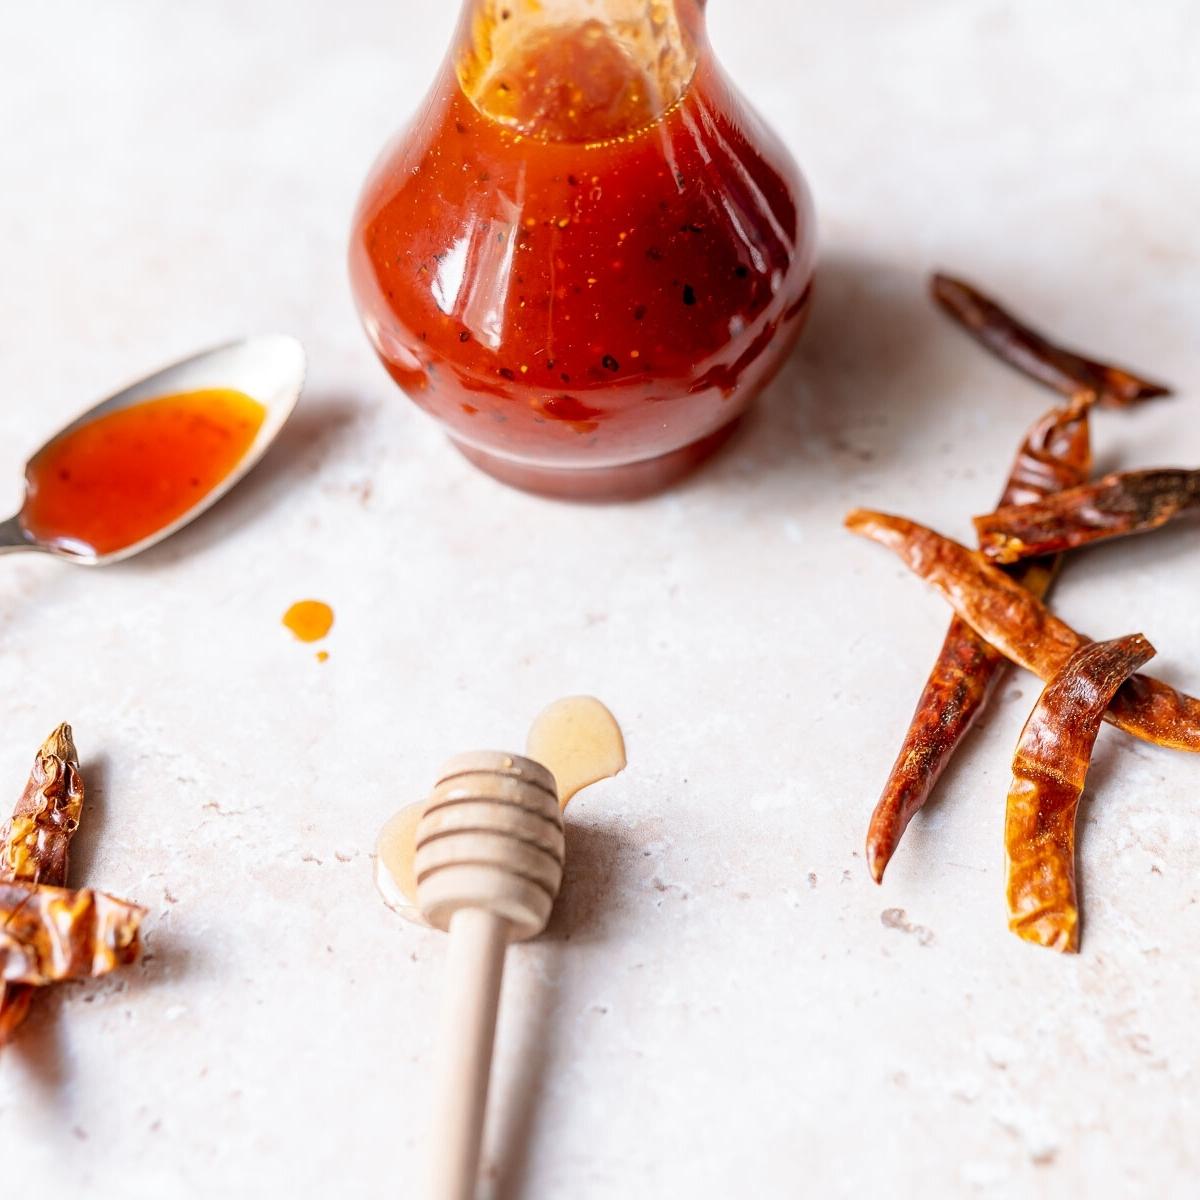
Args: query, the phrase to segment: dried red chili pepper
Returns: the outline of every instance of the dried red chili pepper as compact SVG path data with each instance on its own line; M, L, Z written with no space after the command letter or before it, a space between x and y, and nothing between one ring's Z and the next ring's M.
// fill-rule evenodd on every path
M66 883L69 843L79 823L85 793L71 728L60 724L38 751L28 782L11 819L0 834L0 1047L7 1041L26 1015L36 987L55 980L102 974L132 960L138 953L138 929L143 909L89 890L69 891L61 886Z
M1200 509L1200 470L1160 469L1113 474L1094 484L1078 486L1035 502L1001 506L996 512L974 519L983 550L992 560L1003 563L1080 547L1094 542L1158 529L1176 518Z
M85 793L70 725L61 724L38 750L29 780L0 839L0 881L59 886L66 884L69 842L79 823ZM27 1015L34 992L33 986L0 984L0 1045L4 1044Z
M1005 821L1008 927L1023 939L1064 953L1078 950L1079 920L1075 880L1075 822L1094 746L1107 707L1126 680L1156 652L1141 634L1112 641L1087 645L1075 653L1044 690L1023 731L1015 753Z
M956 615L919 701L902 746L871 819L866 840L867 865L875 882L879 882L908 824L928 799L951 758L987 704L1005 658ZM1000 504L1022 503L1079 483L1089 475L1091 464L1089 411L1095 395L1084 392L1069 406L1052 410L1034 425L1021 446ZM1039 596L1047 593L1056 572L1057 560L1027 561L1013 574L1024 586Z
M932 296L941 308L998 358L1030 377L1068 396L1084 389L1093 390L1105 406L1126 407L1141 401L1171 394L1170 387L1143 378L1123 368L1093 360L1054 344L966 282L943 274L935 274L931 281Z
M893 550L915 573L940 591L959 615L1008 658L1046 680L1054 677L1077 650L1091 642L1051 613L1044 603L980 554L905 518L859 509L847 516L846 527ZM1123 730L1156 745L1200 753L1200 702L1149 676L1135 675L1120 689L1107 710L1106 719Z
M73 890L42 885L34 887L16 883L0 883L0 981L43 986L54 982L97 977L135 961L140 950L139 928L145 909L90 889Z
M84 797L84 788L71 727L63 723L48 737L37 753L29 779L0 840L0 877L6 881L63 886L67 877L69 843L79 824Z

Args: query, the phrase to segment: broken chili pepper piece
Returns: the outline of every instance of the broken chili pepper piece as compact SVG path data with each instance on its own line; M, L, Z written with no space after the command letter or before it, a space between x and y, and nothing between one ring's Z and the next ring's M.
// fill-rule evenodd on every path
M1073 488L1035 502L1002 506L994 513L974 519L983 551L996 562L1009 563L1035 556L1072 549L1099 541L1155 530L1177 518L1200 509L1200 470L1160 469L1113 474L1096 483Z
M955 616L936 662L920 698L906 736L869 824L865 854L872 877L878 884L910 821L926 802L956 750L988 702L1005 657L978 635L961 617ZM1086 480L1091 468L1090 410L1095 394L1083 392L1068 406L1047 412L1032 428L1021 446L1000 504L1024 503ZM1027 561L1012 574L1022 585L1039 596L1046 594L1056 573L1057 560Z
M1156 651L1141 634L1120 639L1086 645L1075 653L1044 690L1023 731L1015 753L1005 821L1007 924L1022 939L1062 952L1078 951L1079 921L1075 879L1075 828L1077 811L1102 719L1115 693Z
M919 577L934 586L976 631L1012 661L1048 681L1056 675L1078 649L1091 642L1051 613L1044 603L981 555L909 519L858 509L845 519L848 529L892 549ZM1135 675L1116 693L1105 718L1124 731L1156 745L1200 753L1200 701L1146 675Z
M968 283L944 274L935 274L931 280L931 292L937 304L961 326L997 357L1029 377L1069 396L1083 389L1093 390L1106 407L1127 407L1140 401L1172 394L1166 385L1143 378L1123 368L1091 359L1053 343Z
M0 980L43 986L54 982L97 977L135 961L140 950L139 925L146 911L138 906L90 889L73 890L42 885L32 888L22 884L0 883Z
M27 1014L36 987L56 980L103 974L134 959L139 949L138 928L143 910L98 892L65 890L69 844L82 816L84 788L71 728L61 724L39 749L28 781L11 818L0 834L0 1047L8 1040Z

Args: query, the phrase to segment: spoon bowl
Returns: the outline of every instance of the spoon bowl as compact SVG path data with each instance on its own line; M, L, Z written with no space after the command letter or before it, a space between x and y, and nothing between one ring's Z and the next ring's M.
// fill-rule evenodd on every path
M303 387L306 365L305 354L298 340L284 334L255 336L219 346L162 369L101 401L54 435L30 461L67 436L110 414L169 395L227 389L243 393L261 405L265 412L253 438L234 466L183 512L142 537L102 553L82 543L60 544L37 538L24 522L25 508L0 525L0 553L27 550L42 551L79 565L98 566L128 558L162 541L204 512L239 482L262 457L293 411Z

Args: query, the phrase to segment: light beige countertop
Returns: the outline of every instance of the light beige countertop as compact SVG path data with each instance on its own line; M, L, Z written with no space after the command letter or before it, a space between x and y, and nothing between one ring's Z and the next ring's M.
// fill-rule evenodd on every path
M818 302L802 347L733 445L681 489L638 505L572 508L508 491L470 468L385 377L355 321L343 255L354 197L374 154L421 97L450 35L452 0L45 3L8 12L0 35L2 482L15 508L23 458L70 415L149 368L242 332L279 329L301 336L311 356L308 390L283 438L253 477L194 527L133 563L93 572L30 556L6 558L0 582L0 775L15 801L38 743L60 719L73 723L90 792L71 877L147 905L148 953L140 968L45 998L0 1066L0 1193L11 1196L14 1165L49 1194L124 1197L415 1195L444 942L387 912L372 887L373 839L392 810L421 796L450 752L520 745L529 718L562 693L594 692L623 720L631 765L570 808L566 885L547 938L510 953L482 1194L502 1200L851 1196L1184 1195L1200 1170L1200 763L1103 731L1080 822L1083 953L1068 959L1022 944L1005 931L1001 830L1011 753L1038 684L1014 672L877 889L861 857L866 823L946 627L947 609L885 553L844 533L840 518L858 503L904 512L960 538L994 501L1022 431L1051 399L989 359L934 311L923 288L935 266L971 277L1065 340L1174 382L1179 398L1094 421L1102 467L1200 464L1200 13L1194 3L712 0L711 36L731 73L786 137L810 176L823 226ZM1200 692L1200 561L1195 523L1076 557L1056 593L1060 614L1095 637L1146 631L1164 678ZM285 607L306 595L328 600L338 614L324 664L279 625Z

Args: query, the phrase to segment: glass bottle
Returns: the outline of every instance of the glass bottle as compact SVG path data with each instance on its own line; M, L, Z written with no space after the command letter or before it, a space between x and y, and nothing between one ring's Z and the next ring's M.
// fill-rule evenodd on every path
M470 460L507 483L548 494L576 498L624 498L665 487L716 447L785 358L807 314L814 266L815 224L808 188L786 148L737 92L714 58L705 33L704 0L466 0L452 49L419 113L383 153L365 184L353 225L349 264L355 298L370 340L396 383L439 421Z

